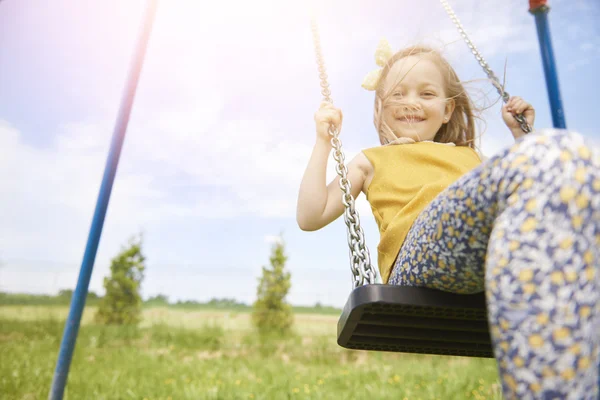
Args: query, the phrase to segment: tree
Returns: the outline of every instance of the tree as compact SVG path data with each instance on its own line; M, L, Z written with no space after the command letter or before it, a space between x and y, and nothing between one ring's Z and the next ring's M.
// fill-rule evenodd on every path
M262 267L262 276L259 280L257 291L257 299L253 306L253 313L252 318L255 326L261 335L283 335L289 332L293 323L293 316L291 307L285 300L291 286L291 274L285 271L285 264L287 260L285 253L285 246L282 239L273 244L270 260L270 267Z
M59 297L68 301L71 301L74 291L70 289L63 289L59 291L58 296Z
M70 303L75 292L71 289L60 289L57 296L60 300L62 302ZM90 290L87 294L86 301L96 301L100 298L99 297L95 292L91 291Z
M157 306L167 306L169 305L169 301L168 296L162 294L158 294L158 295L151 297L150 297L144 302L148 305Z
M111 272L110 276L104 278L104 286L106 293L104 297L100 300L98 310L95 317L97 322L105 324L129 324L133 325L137 324L140 320L142 300L140 294L140 288L145 268L144 262L145 258L142 252L142 238L141 235L139 237L130 239L128 246L124 248L117 256L112 259L110 268Z

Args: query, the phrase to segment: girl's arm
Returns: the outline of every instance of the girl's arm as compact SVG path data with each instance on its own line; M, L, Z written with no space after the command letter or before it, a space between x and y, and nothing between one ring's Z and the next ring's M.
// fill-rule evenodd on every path
M329 103L323 102L315 115L317 138L313 151L300 186L297 207L297 223L302 230L311 231L320 229L338 218L344 212L344 206L342 202L342 193L339 183L339 175L327 186L326 181L326 171L328 159L332 149L329 131L331 125L339 130L341 126L342 118L342 112ZM363 188L366 175L365 163L366 157L360 152L347 166L347 175L350 182L352 195L355 199Z
M326 169L331 147L330 143L317 141L310 160L301 183L298 199L297 210L297 221L300 228L305 231L312 231L319 230L335 220L343 214L345 208L342 199L343 193L339 184L340 179L339 175L327 186L326 181ZM365 182L366 174L363 161L364 155L360 152L347 166L347 176L351 186L351 193L355 200L360 193Z

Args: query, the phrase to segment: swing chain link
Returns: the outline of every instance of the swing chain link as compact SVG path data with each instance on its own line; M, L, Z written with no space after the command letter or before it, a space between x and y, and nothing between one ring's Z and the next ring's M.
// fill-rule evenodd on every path
M453 21L462 37L480 65L486 73L492 82L492 83L502 98L505 104L509 101L510 97L509 93L505 91L499 80L487 63L476 47L471 41L467 35L466 32L458 18L449 4L447 0L440 0L441 3L452 21ZM518 121L523 132L528 133L532 132L532 129L523 114L519 114L514 117Z
M342 193L342 201L345 207L344 218L347 229L347 238L349 249L350 264L353 277L353 289L363 285L375 283L375 273L371 263L370 254L365 242L364 233L361 226L358 214L355 208L355 202L351 192L351 185L347 175L347 169L344 163L345 158L342 148L342 144L339 138L339 132L335 127L330 127L329 132L333 149L333 157L336 162L335 169L340 178L339 183ZM333 104L322 53L317 25L314 17L311 21L311 27L320 81L321 93L325 101Z

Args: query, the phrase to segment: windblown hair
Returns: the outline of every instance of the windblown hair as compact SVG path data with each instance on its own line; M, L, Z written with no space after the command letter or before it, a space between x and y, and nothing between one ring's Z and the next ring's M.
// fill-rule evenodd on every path
M447 143L453 142L458 146L467 146L475 149L475 122L474 107L463 85L459 79L455 71L439 52L429 47L413 46L402 50L393 55L383 68L378 86L375 92L374 123L380 138L381 145L391 142L397 138L393 131L385 122L383 116L383 109L395 103L391 95L394 89L384 92L384 84L391 67L399 60L408 56L418 55L427 56L438 66L444 78L446 99L453 99L455 103L455 108L449 121L441 126L434 138L434 142Z

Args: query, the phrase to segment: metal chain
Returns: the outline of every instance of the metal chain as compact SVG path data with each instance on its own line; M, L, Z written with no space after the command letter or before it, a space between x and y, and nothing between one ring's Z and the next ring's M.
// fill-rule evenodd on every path
M351 185L347 175L347 169L344 163L345 158L342 149L342 144L339 138L339 132L335 127L330 127L329 132L331 136L331 143L334 149L333 157L336 162L336 171L340 178L339 184L342 191L342 201L345 207L344 218L347 229L347 237L349 248L350 264L353 276L353 289L366 284L371 284L375 283L375 273L371 263L370 254L365 242L365 238L355 206L355 202L351 192ZM330 91L323 57L321 49L317 24L314 18L311 21L311 27L320 80L321 92L325 101L333 104Z
M440 1L450 18L456 26L460 34L463 38L474 56L488 76L491 80L494 87L495 87L505 103L507 103L510 98L509 93L505 91L499 80L489 66L467 35L462 25L447 0L440 0ZM514 117L518 121L523 132L528 133L532 132L532 129L523 114L519 114Z

